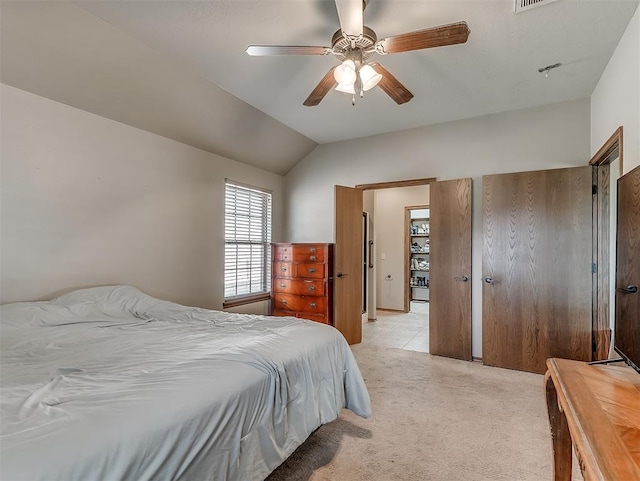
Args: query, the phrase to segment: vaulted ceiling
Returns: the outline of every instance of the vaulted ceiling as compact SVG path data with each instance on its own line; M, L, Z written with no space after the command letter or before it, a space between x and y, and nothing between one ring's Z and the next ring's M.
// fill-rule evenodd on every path
M334 56L249 57L244 50L251 44L331 46L331 37L340 25L333 0L218 0L202 1L2 2L2 82L277 173L285 173L319 143L331 142L590 96L638 4L638 0L559 0L515 14L513 0L436 1L426 0L369 0L363 22L375 30L379 38L465 20L471 31L468 41L463 44L374 57L414 94L412 101L398 106L379 88L372 89L352 107L350 95L331 91L317 107L303 107L302 102L329 69L339 63ZM538 69L557 63L562 63L546 77Z

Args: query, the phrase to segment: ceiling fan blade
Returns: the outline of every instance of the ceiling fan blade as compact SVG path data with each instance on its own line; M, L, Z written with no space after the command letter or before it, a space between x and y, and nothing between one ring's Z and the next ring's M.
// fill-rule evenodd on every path
M360 37L363 33L363 14L364 4L363 0L335 0L337 10L342 32L348 37Z
M334 71L336 67L334 66L329 70L314 89L303 103L304 106L314 106L318 105L331 89L333 89L337 84L337 83L334 77Z
M254 56L264 56L287 55L330 55L333 51L331 47L312 46L280 46L258 45L250 45L246 50L247 54Z
M415 96L405 87L387 70L383 66L376 62L370 64L376 72L382 75L382 78L378 84L378 86L398 104L403 104L409 101Z
M465 43L469 37L470 30L466 22L455 23L389 37L382 39L376 43L376 48L379 53L385 54L396 53L429 48L443 46Z

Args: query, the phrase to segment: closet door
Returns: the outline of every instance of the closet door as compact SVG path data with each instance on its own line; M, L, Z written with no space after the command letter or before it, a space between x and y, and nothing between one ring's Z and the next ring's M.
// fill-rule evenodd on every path
M545 359L552 357L590 361L592 352L592 167L585 167L483 176L483 362L488 365L540 373L545 373Z
M472 185L471 178L434 182L430 184L430 256L429 263L430 275L429 352L432 354L467 360L472 359L471 342L471 224Z

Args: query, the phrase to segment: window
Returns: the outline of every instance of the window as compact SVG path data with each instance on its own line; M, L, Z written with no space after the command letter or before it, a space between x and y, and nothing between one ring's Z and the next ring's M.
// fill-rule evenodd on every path
M268 293L270 289L270 258L272 194L258 188L243 185L227 180L225 192L225 257L224 280L224 299Z

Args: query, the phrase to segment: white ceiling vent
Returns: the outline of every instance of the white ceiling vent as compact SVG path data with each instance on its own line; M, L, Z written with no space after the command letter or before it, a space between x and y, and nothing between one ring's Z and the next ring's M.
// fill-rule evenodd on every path
M537 7L543 6L557 1L558 0L515 0L515 12L518 13Z

